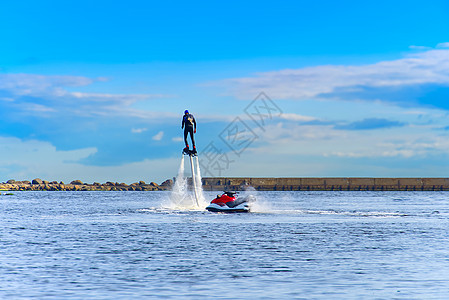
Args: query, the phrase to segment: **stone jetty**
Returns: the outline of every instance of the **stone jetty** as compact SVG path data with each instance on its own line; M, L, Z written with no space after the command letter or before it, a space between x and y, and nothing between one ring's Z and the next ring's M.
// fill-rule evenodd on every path
M167 180L159 185L156 183L152 182L148 184L143 181L141 181L130 184L115 182L111 182L101 183L95 182L91 184L82 182L81 180L74 180L67 184L63 182L51 181L51 182L37 178L30 181L23 181L9 180L6 182L0 184L0 190L17 191L153 191L170 190L174 180Z

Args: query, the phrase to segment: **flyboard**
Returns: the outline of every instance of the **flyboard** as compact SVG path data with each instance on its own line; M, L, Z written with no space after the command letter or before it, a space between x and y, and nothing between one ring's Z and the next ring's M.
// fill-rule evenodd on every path
M188 155L190 160L191 169L192 177L192 181L195 199L196 200L196 204L199 208L199 197L197 187L197 180L195 171L194 166L193 157L196 156L197 156L197 154L196 150L183 149L183 155Z

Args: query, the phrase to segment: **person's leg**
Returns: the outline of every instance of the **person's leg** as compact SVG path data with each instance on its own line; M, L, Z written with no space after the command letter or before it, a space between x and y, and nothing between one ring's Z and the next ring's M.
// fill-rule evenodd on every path
M193 127L189 129L189 131L192 142L193 147L195 148L194 131L193 133L194 130Z
M187 139L187 137L189 130L188 132L187 127L185 127L184 132L184 139L186 148L187 148L189 147Z

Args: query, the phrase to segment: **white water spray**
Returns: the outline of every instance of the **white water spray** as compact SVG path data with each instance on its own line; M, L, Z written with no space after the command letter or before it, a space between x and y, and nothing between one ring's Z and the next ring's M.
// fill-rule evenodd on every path
M195 198L195 202L197 206L199 206L198 199L198 192L196 183L196 172L195 170L192 156L190 154L189 159L190 157L190 162L192 178L192 188Z
M206 200L203 193L202 183L202 179L201 174L199 160L197 155L195 158L196 169L196 173L195 176L197 192L199 205L201 206L205 206L207 205Z
M185 160L183 154L181 161L178 172L172 191L170 195L169 203L166 203L165 207L172 209L200 209L204 208L207 204L205 198L203 194L201 173L198 158L196 155L194 164L193 160L192 156L189 157L191 166L192 180L192 184L191 189L189 192L188 182L186 177L184 177L184 168Z
M186 202L186 198L187 194L186 192L187 188L186 179L184 176L184 156L182 156L180 165L178 171L178 172L170 197L170 203L167 203L169 207L170 208L174 208L184 206Z
M251 203L251 212L260 213L267 213L272 211L271 205L269 201L270 200L263 197L263 193L258 192L257 190L250 186L247 186L244 191L240 193L239 198L241 197L242 198L253 197L257 200Z

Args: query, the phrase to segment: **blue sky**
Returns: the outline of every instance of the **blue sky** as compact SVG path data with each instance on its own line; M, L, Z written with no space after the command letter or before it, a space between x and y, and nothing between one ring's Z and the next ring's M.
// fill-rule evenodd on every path
M183 145L180 126L182 112L188 108L198 120L197 142L205 176L300 176L447 177L449 148L449 101L449 4L445 1L378 1L370 3L354 1L230 1L221 4L209 1L167 1L163 3L150 1L43 1L0 3L0 181L39 178L50 180L117 181L130 183L139 180L160 182L176 175ZM253 108L263 103L277 106L262 126L246 114L248 105ZM232 124L245 124L249 140L242 140L239 151L233 151L226 139L232 138ZM212 149L219 152L219 160L211 160ZM263 92L263 98L250 102Z

